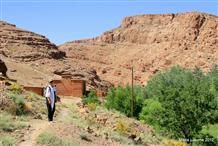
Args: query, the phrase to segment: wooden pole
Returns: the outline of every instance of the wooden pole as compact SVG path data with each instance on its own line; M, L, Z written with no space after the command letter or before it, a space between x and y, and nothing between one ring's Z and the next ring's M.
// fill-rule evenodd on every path
M133 118L134 112L134 90L133 83L134 85L133 79L134 81L133 70L133 66L132 69L132 90L131 94L132 92L131 97L132 95L131 104L131 115Z

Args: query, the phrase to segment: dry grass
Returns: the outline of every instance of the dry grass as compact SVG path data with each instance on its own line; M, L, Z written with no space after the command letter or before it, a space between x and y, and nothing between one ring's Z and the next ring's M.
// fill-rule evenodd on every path
M0 131L7 132L12 132L18 129L21 129L25 127L26 125L22 122L18 120L14 120L13 116L9 115L11 114L5 113L0 113Z
M104 108L105 107L97 106L93 111L93 109L87 106L87 108L83 108L79 107L76 105L70 105L72 106L68 106L69 111L68 116L64 117L63 122L68 124L72 124L84 130L87 130L87 126L88 127L94 131L95 135L97 135L105 139L109 139L117 142L121 144L119 145L135 145L135 141L128 137L132 134L134 134L142 140L142 145L145 144L152 144L161 145L160 142L161 140L156 136L158 135L154 135L148 131L141 132L141 133L136 131L138 131L137 127L134 127L136 120L129 118L128 118L122 114L116 111L110 111ZM136 122L139 124L140 126L140 122ZM141 123L142 128L143 124ZM140 141L139 144L137 145L140 145Z
M54 146L71 146L75 145L70 142L64 139L63 139L60 137L54 134L47 132L43 132L45 133L40 134L37 139L37 144L40 146L46 145L51 146L49 145Z
M165 140L164 142L165 146L187 146L187 144L186 143L174 140Z
M120 120L120 121L117 122L115 126L115 130L122 134L125 134L127 132L128 126L126 123Z
M13 137L9 135L1 135L0 140L0 145L5 146L12 146L16 144L16 139Z

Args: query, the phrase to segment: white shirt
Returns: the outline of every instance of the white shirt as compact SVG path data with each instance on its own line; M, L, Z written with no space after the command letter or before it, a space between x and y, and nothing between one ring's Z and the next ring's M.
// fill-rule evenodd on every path
M55 100L54 88L50 85L46 88L46 92L45 96L48 98L50 98L51 103L51 107L53 110L54 106Z

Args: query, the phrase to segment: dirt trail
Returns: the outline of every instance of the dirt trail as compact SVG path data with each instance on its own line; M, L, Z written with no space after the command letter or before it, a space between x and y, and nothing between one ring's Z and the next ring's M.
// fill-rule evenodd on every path
M20 146L35 146L36 144L36 139L43 131L49 127L50 123L46 122L48 121L42 120L38 120L34 119L36 120L31 120L29 123L31 126L30 130L29 130L25 133L24 140L23 142L18 145Z
M19 146L36 146L36 140L37 138L40 134L51 126L53 126L57 123L60 122L60 118L61 119L68 114L68 110L66 106L63 106L63 107L59 113L56 117L55 121L51 123L45 120L42 120L34 119L27 123L32 126L30 128L28 131L27 130L24 137L23 142L20 143ZM80 101L80 98L61 98L61 104L68 105L75 103L74 104Z

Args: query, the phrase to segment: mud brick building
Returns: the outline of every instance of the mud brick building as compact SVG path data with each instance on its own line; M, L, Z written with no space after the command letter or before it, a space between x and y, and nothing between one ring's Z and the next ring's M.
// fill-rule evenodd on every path
M62 79L60 80L53 80L54 84L56 85L57 95L60 96L66 96L77 97L81 97L85 94L86 90L86 84L84 80L79 80L71 79L70 77L66 76L62 76ZM33 92L39 95L43 95L43 87L24 87L25 90Z
M86 85L84 80L75 80L68 78L64 78L61 80L53 80L55 85L56 85L57 93L57 95L62 96L67 96L80 97L84 95L86 91Z
M43 87L34 87L28 86L24 86L24 89L28 91L33 92L37 94L42 96L43 94Z

